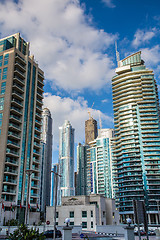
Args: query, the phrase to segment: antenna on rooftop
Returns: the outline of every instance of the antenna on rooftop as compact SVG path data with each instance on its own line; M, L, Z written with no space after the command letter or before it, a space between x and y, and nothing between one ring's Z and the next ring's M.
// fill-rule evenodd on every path
M115 41L115 46L116 54L117 66L120 60L119 51L118 53L117 46L117 41Z

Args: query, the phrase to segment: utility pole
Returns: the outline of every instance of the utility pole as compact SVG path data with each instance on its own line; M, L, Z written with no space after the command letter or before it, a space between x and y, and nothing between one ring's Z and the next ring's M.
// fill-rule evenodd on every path
M25 223L27 226L28 222L28 207L29 201L30 187L30 183L31 175L33 172L33 170L32 169L28 169L27 171L26 169L26 175L28 175L27 190L26 206L25 217Z
M56 238L56 213L57 199L57 195L58 181L58 177L61 177L61 175L54 171L50 171L54 173L54 235L53 239L55 240Z

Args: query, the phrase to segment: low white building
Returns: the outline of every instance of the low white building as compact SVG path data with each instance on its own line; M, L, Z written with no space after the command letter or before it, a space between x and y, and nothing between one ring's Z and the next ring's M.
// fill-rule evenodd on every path
M70 225L74 226L75 225L82 225L82 229L85 230L92 231L96 231L96 226L99 225L115 225L119 224L119 215L118 210L116 210L115 204L115 200L99 195L93 195L93 194L89 196L80 196L66 197L62 197L62 204L61 206L57 206L56 215L56 224L60 226L65 224L64 223L66 218L70 218ZM54 207L48 207L47 205L46 212L46 221L50 221L50 225L54 224Z

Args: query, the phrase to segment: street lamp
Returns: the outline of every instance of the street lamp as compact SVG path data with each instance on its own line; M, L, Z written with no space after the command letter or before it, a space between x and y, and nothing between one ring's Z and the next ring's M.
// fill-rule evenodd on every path
M31 175L33 172L33 170L31 169L27 169L26 171L26 175L28 175L27 190L26 206L25 217L25 222L26 226L28 222L28 207L29 199L30 187L30 183Z
M55 240L56 236L56 231L55 233L56 229L56 213L57 199L57 195L58 181L58 177L61 177L61 175L54 171L50 171L53 173L54 173L54 205L55 203L54 208L54 235L53 239Z

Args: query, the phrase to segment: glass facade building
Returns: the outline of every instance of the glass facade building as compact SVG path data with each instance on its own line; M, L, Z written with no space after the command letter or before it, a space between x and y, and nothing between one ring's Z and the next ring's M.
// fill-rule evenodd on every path
M38 66L33 56L30 56L29 45L18 33L0 40L0 197L4 202L6 206L12 204L14 206L25 205L26 201L28 177L26 174L26 170L33 169L31 180L29 196L29 202L33 208L39 201L40 158L41 149L40 142L42 110L43 88L44 73Z
M42 151L41 157L42 155L41 168L41 189L40 196L41 194L40 202L40 206L42 211L44 212L45 210L45 206L49 206L50 204L51 183L51 176L52 156L52 119L51 114L48 108L44 108L43 110L42 117L42 135L41 139Z
M74 178L74 127L73 129L69 121L66 120L63 126L59 128L59 134L60 132L59 139L59 172L61 176L60 179L60 185L59 192L60 196L73 196L75 195Z
M118 62L118 68L115 70L117 75L112 78L112 86L113 100L114 116L115 134L113 152L115 160L116 158L117 176L117 180L118 188L117 195L119 202L119 210L121 217L121 222L129 216L129 217L133 218L133 212L132 201L133 199L144 200L147 210L149 223L154 223L158 222L158 202L160 198L160 114L158 94L156 81L152 70L148 69L144 64L144 62L141 58L141 52L138 52Z
M99 132L98 136L94 141L90 142L87 151L87 195L94 194L99 194L103 195L108 198L112 198L113 192L112 194L113 185L112 178L113 180L112 171L112 163L111 144L111 140L113 136L114 130L112 129L100 129Z
M87 195L87 151L88 145L82 145L80 142L77 147L77 174L76 181L77 179L76 190L76 195Z

